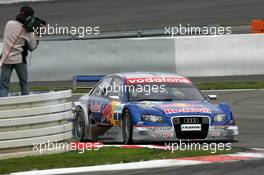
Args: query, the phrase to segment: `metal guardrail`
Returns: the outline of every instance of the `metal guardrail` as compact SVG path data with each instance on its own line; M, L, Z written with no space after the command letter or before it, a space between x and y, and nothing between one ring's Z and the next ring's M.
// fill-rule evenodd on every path
M101 39L106 39L121 38L125 38L144 37L148 37L163 36L165 35L164 30L165 29L142 29L144 30L139 30L121 31L117 31L101 32L100 34L94 35L79 36L77 35L46 35L42 36L41 40L48 41L68 40L82 40Z
M84 40L101 39L105 39L124 38L134 38L139 37L137 38L146 37L171 37L171 35L166 34L166 32L165 28L157 28L155 29L140 29L136 30L120 31L104 31L96 35L88 35L80 37L81 36L75 35L48 35L50 36L45 35L40 39L46 41L50 41L77 40ZM252 33L251 32L251 27L250 25L247 25L243 26L231 26L232 28L232 34ZM188 33L184 34L178 35L173 35L176 36L186 36L197 35L195 34ZM207 27L217 26L218 27L223 25L217 24L213 24L211 25L207 25ZM197 28L201 28L203 27L199 27Z
M54 92L42 94L38 94L25 96L12 97L0 98L0 152L2 148L3 149L25 147L32 146L38 143L57 142L65 140L72 138L72 102L68 101L68 100L72 95L71 89L66 91Z
M40 40L45 41L53 41L82 40L102 39L106 39L123 38L134 38L139 37L137 38L146 37L170 37L170 35L166 35L165 28L159 28L155 29L141 29L137 30L119 31L104 31L97 35L87 35L83 37L81 37L77 35L44 35L44 36L40 38ZM251 26L249 25L246 25L242 26L231 26L232 28L232 34L242 34L251 33ZM192 34L187 34L185 35L174 35L177 36L186 36L186 35L190 36ZM222 25L215 24L215 26L220 26ZM0 43L0 48L2 47ZM211 26L213 25L209 25L207 26ZM2 41L0 38L0 42Z

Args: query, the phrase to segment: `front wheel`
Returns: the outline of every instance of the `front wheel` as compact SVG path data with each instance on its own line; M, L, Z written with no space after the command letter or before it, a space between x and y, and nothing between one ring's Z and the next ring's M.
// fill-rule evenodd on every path
M84 113L81 108L77 108L76 110L74 124L74 134L75 138L79 141L84 141L85 128L85 124Z
M124 114L122 118L122 130L123 140L124 144L131 144L132 142L132 134L133 130L132 123L132 119L130 114L128 110L125 110Z

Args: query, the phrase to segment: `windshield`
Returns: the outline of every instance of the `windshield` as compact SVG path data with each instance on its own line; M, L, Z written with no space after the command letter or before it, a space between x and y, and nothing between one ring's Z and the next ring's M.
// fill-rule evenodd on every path
M174 84L176 83L171 84L167 83L165 84L137 84L129 85L127 90L129 93L129 101L145 101L149 100L154 101L165 101L184 100L204 100L204 98L196 87L191 84L182 83Z

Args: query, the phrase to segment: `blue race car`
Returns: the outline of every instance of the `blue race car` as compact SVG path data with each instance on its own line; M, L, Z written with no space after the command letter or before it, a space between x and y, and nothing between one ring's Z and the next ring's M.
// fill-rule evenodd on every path
M128 144L135 142L152 142L175 141L183 140L184 141L190 141L194 140L201 141L234 141L235 137L238 133L238 128L235 123L233 114L229 105L225 103L221 103L217 105L208 102L190 80L177 74L165 73L154 73L136 72L132 73L121 73L109 75L100 80L94 88L87 94L81 97L79 101L75 102L74 125L74 133L76 138L81 141L85 140L109 142L121 142Z

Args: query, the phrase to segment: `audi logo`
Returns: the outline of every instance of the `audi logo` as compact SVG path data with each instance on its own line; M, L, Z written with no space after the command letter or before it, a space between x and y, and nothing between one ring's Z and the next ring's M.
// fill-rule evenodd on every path
M192 124L199 123L199 119L197 118L185 118L184 121L184 123Z

